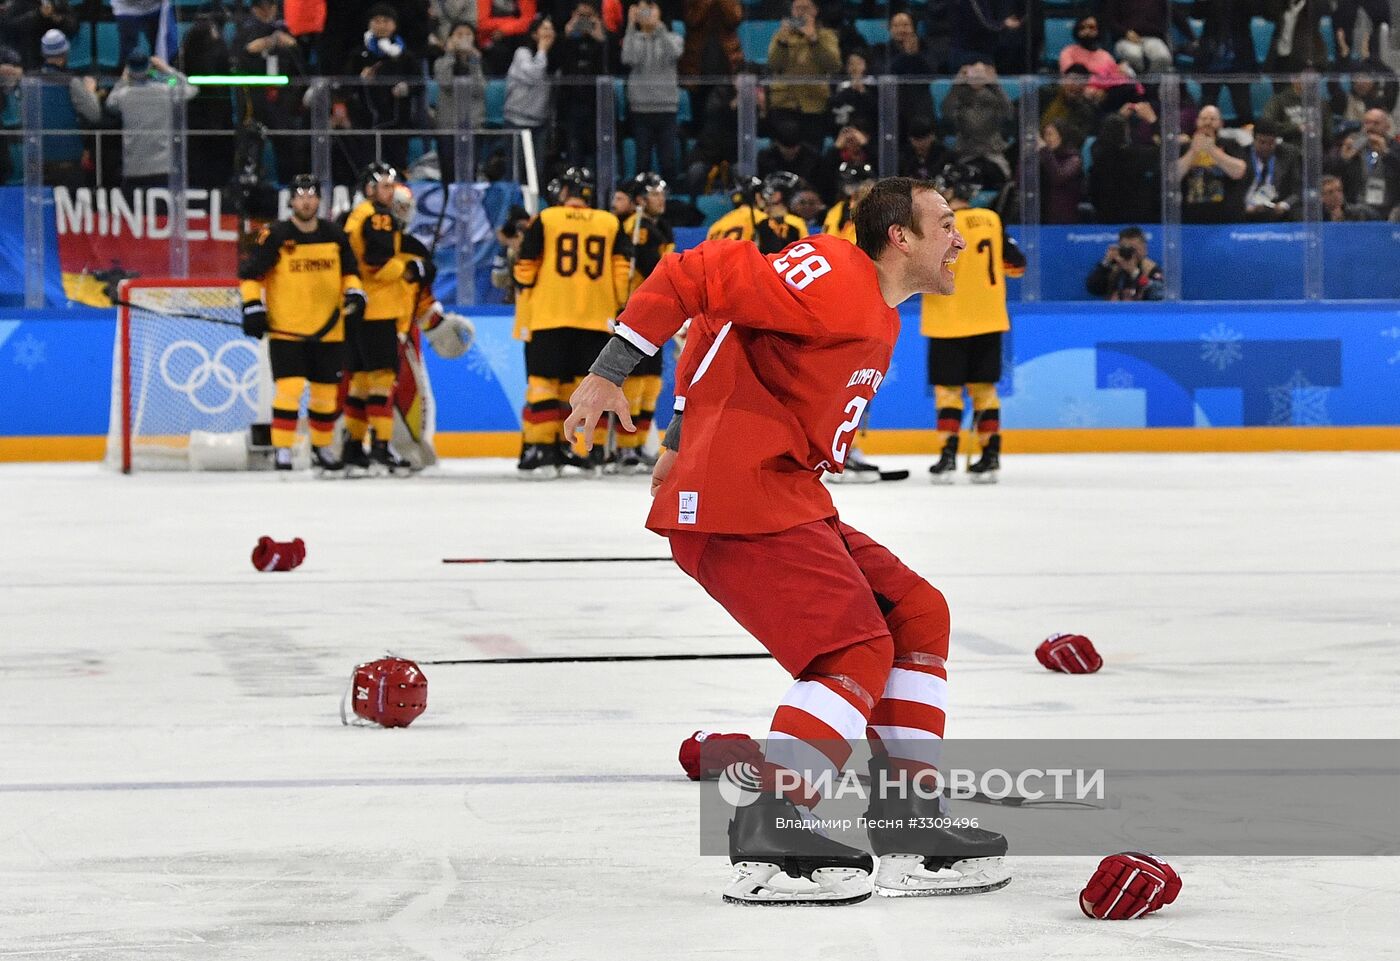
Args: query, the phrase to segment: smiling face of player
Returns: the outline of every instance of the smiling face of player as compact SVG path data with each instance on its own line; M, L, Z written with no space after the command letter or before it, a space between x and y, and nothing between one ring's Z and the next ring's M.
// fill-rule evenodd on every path
M965 246L964 239L956 227L954 215L945 198L935 190L919 190L913 196L914 223L919 229L919 234L906 230L905 235L908 242L912 285L916 291L946 295L954 292L953 264Z

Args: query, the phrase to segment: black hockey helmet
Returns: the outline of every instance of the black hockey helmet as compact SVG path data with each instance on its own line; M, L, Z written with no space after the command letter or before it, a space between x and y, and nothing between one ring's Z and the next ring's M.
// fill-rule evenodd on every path
M553 206L559 204L559 193L562 185L561 184L560 178L556 177L549 180L544 189L544 201L547 206Z
M777 202L787 207L801 186L801 179L794 173L786 171L777 171L765 178L762 184L762 195L766 204Z
M372 183L396 183L400 180L397 170L389 164L381 161L377 161L368 165L361 174L360 185L362 191Z
M635 200L651 192L658 191L663 191L667 189L667 182L656 172L644 171L639 173L627 183L625 189L629 196Z
M934 182L937 189L946 196L968 202L977 195L982 188L980 171L976 166L962 161L954 161L945 165L935 177Z
M303 174L295 175L290 185L290 190L293 197L303 194L310 194L320 198L322 194L321 182L313 174Z
M848 192L852 191L862 183L876 179L873 167L868 163L842 162L838 170L838 176L841 187Z
M730 199L735 207L746 205L754 206L757 202L757 198L763 187L763 181L755 176L745 176L735 174L730 191Z
M596 180L591 169L584 166L571 166L557 179L561 188L568 187L570 197L576 197L591 205L594 199L596 188Z

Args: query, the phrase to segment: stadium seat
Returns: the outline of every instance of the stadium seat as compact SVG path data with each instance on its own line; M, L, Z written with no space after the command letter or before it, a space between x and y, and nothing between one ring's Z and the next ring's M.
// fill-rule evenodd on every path
M1048 65L1057 66L1060 51L1066 46L1073 42L1073 27L1076 20L1066 17L1047 17L1044 22L1045 36L1043 60Z
M1328 56L1329 62L1335 62L1337 57L1335 32L1332 23L1332 18L1329 16L1324 16L1319 19L1320 28Z
M1081 149L1081 156L1082 166L1085 173L1089 171L1092 165L1092 148L1097 139L1095 135L1091 134L1086 137Z
M685 22L682 20L672 20L670 24L671 31L684 39L686 31Z
M745 60L757 63L766 63L768 50L772 39L778 28L778 20L745 20L738 25L738 33Z
M855 27L867 43L873 45L885 44L889 40L888 22L882 18L864 18L855 20Z
M930 91L936 113L941 116L942 110L942 103L952 88L953 84L950 80L933 81L930 85Z
M87 22L79 23L78 29L71 42L69 58L69 68L74 71L86 71L92 66L92 25Z
M692 116L691 100L689 91L682 89L679 94L677 113L677 120L679 124L685 124L691 122Z
M1256 81L1251 84L1251 98L1253 111L1256 118L1260 117L1264 108L1274 92L1272 83L1265 81Z
M727 195L709 194L695 197L695 204L705 218L705 226L707 227L730 211L733 207Z
M486 84L485 97L485 115L487 126L498 127L504 126L504 118L503 114L506 96L506 81L502 79L488 79Z
M619 181L624 181L633 177L637 172L637 155L635 138L627 137L622 140L621 163L619 173Z
M1272 21L1255 15L1251 21L1251 29L1257 61L1262 64L1267 60L1270 50L1275 27Z
M614 90L615 110L617 118L621 120L626 117L627 109L627 99L625 81L622 77L614 78Z
M119 59L120 48L117 27L115 22L100 22L95 25L97 41L97 55L99 67L114 70L120 68Z

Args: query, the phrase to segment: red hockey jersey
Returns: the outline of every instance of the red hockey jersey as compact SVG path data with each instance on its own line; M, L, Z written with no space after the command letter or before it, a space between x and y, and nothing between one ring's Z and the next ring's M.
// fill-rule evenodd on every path
M764 256L753 243L723 239L706 242L682 254L667 256L633 295L619 319L618 332L650 355L690 319L690 332L677 369L677 409L685 411L681 452L655 499L646 526L662 534L673 529L741 535L774 532L835 515L835 508L821 479L823 471L840 472L866 409L886 374L899 332L899 313L885 304L871 258L844 239L819 235L797 242L775 256Z

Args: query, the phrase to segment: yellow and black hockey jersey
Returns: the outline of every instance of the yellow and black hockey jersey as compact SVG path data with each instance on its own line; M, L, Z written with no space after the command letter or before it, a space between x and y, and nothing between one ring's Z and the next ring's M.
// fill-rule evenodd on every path
M318 220L313 231L303 231L289 219L265 226L239 265L240 291L244 301L264 300L267 306L270 337L284 339L313 336L330 343L344 340L343 320L338 317L345 289L360 287L355 256L344 232L328 220ZM338 316L333 325L326 327L332 316Z
M964 236L966 245L954 265L955 287L952 295L925 294L922 299L921 332L925 337L956 338L1007 330L1010 326L1006 303L1006 276L1019 277L1024 274L1025 257L1008 235L997 212L982 208L961 208L954 211L956 229Z
M764 218L765 214L754 206L745 204L737 207L717 220L710 228L706 236L707 241L722 237L739 240L753 240L755 225Z
M675 249L674 235L670 225L666 221L633 212L622 224L623 231L632 243L635 266L632 285L634 289L642 280L649 276L663 257ZM642 223L637 223L639 215Z
M851 202L850 198L845 198L832 207L827 213L823 222L823 232L827 234L842 237L854 245L857 239L854 222L851 216Z
M432 283L436 272L433 264L431 252L419 239L405 232L401 234L399 251L394 257L406 267L409 262L416 259L423 265L424 279L410 284L404 275L398 281L399 299L396 316L398 333L406 334L421 310L433 302Z
M614 213L567 204L545 208L525 230L513 273L516 283L523 289L522 306L517 311L517 329L542 330L565 327L605 331L627 299L631 242Z
M806 223L799 217L789 212L781 221L766 216L759 221L754 231L754 239L763 254L772 254L780 252L790 244L809 235Z
M344 228L359 264L367 302L365 316L366 320L380 320L397 318L403 298L403 286L400 282L407 260L396 256L400 253L402 233L396 225L388 207L365 200L351 210L346 219Z

